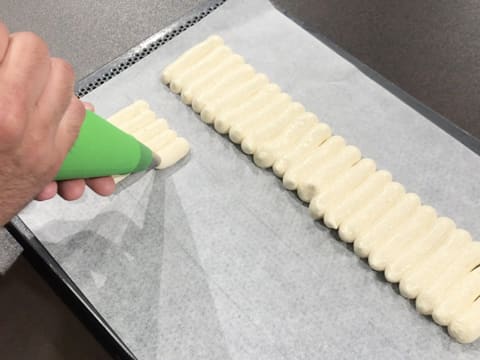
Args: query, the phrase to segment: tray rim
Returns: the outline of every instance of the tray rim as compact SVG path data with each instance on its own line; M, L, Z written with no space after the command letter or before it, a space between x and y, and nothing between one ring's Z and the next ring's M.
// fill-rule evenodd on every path
M116 359L137 359L133 353L83 293L53 256L26 225L17 214L5 227L23 248L25 256L35 269L46 281L106 350ZM228 0L207 0L193 9L177 20L141 42L113 60L103 65L93 72L75 83L75 93L80 98L84 96L130 67L187 29L200 21ZM364 74L394 95L458 141L480 156L480 140L448 119L424 104L362 62L322 34L309 32L328 47L354 65ZM303 24L292 19L300 26L304 28ZM277 10L282 11L278 6L272 4Z

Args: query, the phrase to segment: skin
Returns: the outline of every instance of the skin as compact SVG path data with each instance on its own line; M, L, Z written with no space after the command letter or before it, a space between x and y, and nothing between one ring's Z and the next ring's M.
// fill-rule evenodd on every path
M115 186L112 177L106 177L86 180L82 179L57 182L53 180L69 150L77 137L85 115L85 108L92 108L91 104L83 104L73 95L74 73L71 65L61 59L51 57L44 41L35 34L26 32L9 34L8 30L4 24L0 23L0 225L4 224L32 200L47 200L58 194L66 200L80 199L87 185L99 195L107 196L113 192Z

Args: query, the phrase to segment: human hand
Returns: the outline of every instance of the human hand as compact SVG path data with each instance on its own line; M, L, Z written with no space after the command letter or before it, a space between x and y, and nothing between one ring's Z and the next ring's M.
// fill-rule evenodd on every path
M10 34L4 24L0 23L0 225L5 223L38 194L40 199L46 199L56 190L68 199L76 198L83 192L84 184L83 180L76 180L51 185L51 181L57 173L66 155L77 137L85 115L85 107L73 94L74 76L72 67L63 60L50 57L47 46L39 37L31 33L20 33ZM111 187L103 188L108 180L88 179L89 185L105 195L111 191Z
M57 193L66 200L76 200L82 196L86 186L90 187L95 192L100 195L105 196L111 195L115 189L115 184L112 177L103 177L87 179L86 180L80 179L61 181L58 182L54 181L51 182L34 198L39 201L47 200L53 198ZM84 107L88 110L93 111L95 110L92 104L84 102Z

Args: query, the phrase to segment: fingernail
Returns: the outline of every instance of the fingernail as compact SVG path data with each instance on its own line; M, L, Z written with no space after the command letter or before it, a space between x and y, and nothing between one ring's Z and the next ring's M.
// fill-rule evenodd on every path
M93 105L91 103L87 102L83 102L84 106L86 110L93 111L95 110Z

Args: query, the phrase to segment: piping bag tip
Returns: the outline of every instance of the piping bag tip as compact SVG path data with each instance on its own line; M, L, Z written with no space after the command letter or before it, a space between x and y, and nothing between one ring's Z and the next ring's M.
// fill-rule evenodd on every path
M149 148L130 135L122 131L101 117L90 111L87 112L78 137L67 155L55 179L56 180L61 180L99 177L104 176L119 175L144 171L158 166L160 162L160 158L154 154Z
M161 163L161 159L160 156L159 156L152 151L152 161L150 167L149 166L148 170L156 169Z

